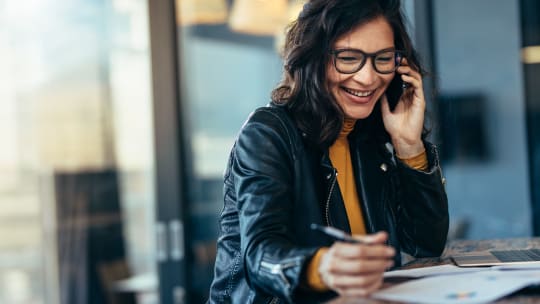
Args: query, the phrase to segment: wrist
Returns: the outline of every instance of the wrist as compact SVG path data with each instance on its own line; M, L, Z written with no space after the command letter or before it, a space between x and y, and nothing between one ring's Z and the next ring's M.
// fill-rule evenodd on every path
M425 148L423 143L421 140L410 143L404 141L394 140L393 139L393 144L397 157L401 159L405 159L412 158L416 156L417 156L425 151Z
M320 266L323 257L329 249L327 247L323 247L318 250L312 258L309 263L307 267L307 283L309 287L316 291L325 291L329 290L324 281L323 280L322 275L320 270Z

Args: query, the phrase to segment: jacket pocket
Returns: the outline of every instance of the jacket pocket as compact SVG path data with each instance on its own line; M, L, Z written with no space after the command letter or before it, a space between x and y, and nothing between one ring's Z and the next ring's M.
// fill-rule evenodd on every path
M273 297L269 300L268 304L278 304L280 303L280 299L276 297Z
M284 287L288 292L291 288L291 284L287 277L286 278L285 271L290 268L298 267L300 263L298 259L291 259L283 260L279 262L275 262L267 258L263 258L260 265L261 271L267 273L271 279L275 282L276 278L280 285Z

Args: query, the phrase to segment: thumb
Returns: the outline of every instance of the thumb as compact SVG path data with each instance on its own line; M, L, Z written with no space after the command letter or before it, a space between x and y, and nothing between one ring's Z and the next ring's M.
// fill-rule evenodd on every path
M388 234L383 231L381 231L374 234L362 235L353 235L353 238L358 240L361 242L368 244L382 244L386 242L388 238Z

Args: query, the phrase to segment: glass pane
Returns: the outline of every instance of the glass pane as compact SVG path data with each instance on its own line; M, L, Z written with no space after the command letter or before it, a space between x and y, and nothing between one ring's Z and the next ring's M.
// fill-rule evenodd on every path
M461 227L460 237L477 239L526 236L531 234L529 179L528 175L523 71L521 61L521 31L519 15L519 0L434 1L434 37L437 79L439 83L439 126L441 138L441 156L443 160L443 169L446 176L451 218Z
M190 227L192 242L191 248L194 258L191 277L192 281L188 287L192 303L204 303L208 296L209 287L212 279L215 256L219 213L223 205L222 189L223 185L223 173L225 169L229 152L234 142L237 133L251 111L270 102L271 91L281 78L282 64L277 45L282 41L282 36L273 34L283 32L286 20L280 20L288 11L287 1L236 1L229 7L226 0L194 1L177 1L179 38L179 49L181 77L181 97L184 116L189 123L183 131L188 137L188 149L191 156L190 193L189 203L191 219ZM297 15L300 2L293 2L297 7L293 15ZM276 21L275 13L280 12Z
M154 175L147 9L145 0L77 0L71 1L37 0L28 1L0 0L0 125L0 172L0 303L111 303L120 299L126 303L157 303L156 290L153 223L154 219Z

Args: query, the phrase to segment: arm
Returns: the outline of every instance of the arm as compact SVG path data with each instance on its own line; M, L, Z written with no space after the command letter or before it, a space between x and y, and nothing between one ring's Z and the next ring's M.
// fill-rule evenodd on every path
M294 222L293 216L293 167L294 163L290 141L287 130L279 117L268 111L259 111L254 114L243 128L236 143L231 170L233 177L238 205L241 239L241 247L247 279L251 287L275 295L292 302L301 284L302 271L307 261L318 248L301 248L296 245L290 224Z
M400 195L397 213L399 239L404 251L416 257L440 256L445 246L449 223L448 204L441 171L438 161L436 148L429 143L425 143L428 162L428 168L424 171L417 170L398 160L398 171Z
M409 83L410 87L404 92L394 111L390 111L387 99L383 98L381 107L385 127L391 137L397 158L406 159L426 151L428 162L428 168L422 171L413 169L398 159L398 185L399 193L397 211L398 230L400 241L405 251L417 257L426 256L436 256L441 254L445 244L448 230L448 202L442 179L437 152L434 146L422 141L422 132L424 123L425 101L423 90L422 78L419 72L415 70L404 59L404 65L399 67L397 72L404 82Z

